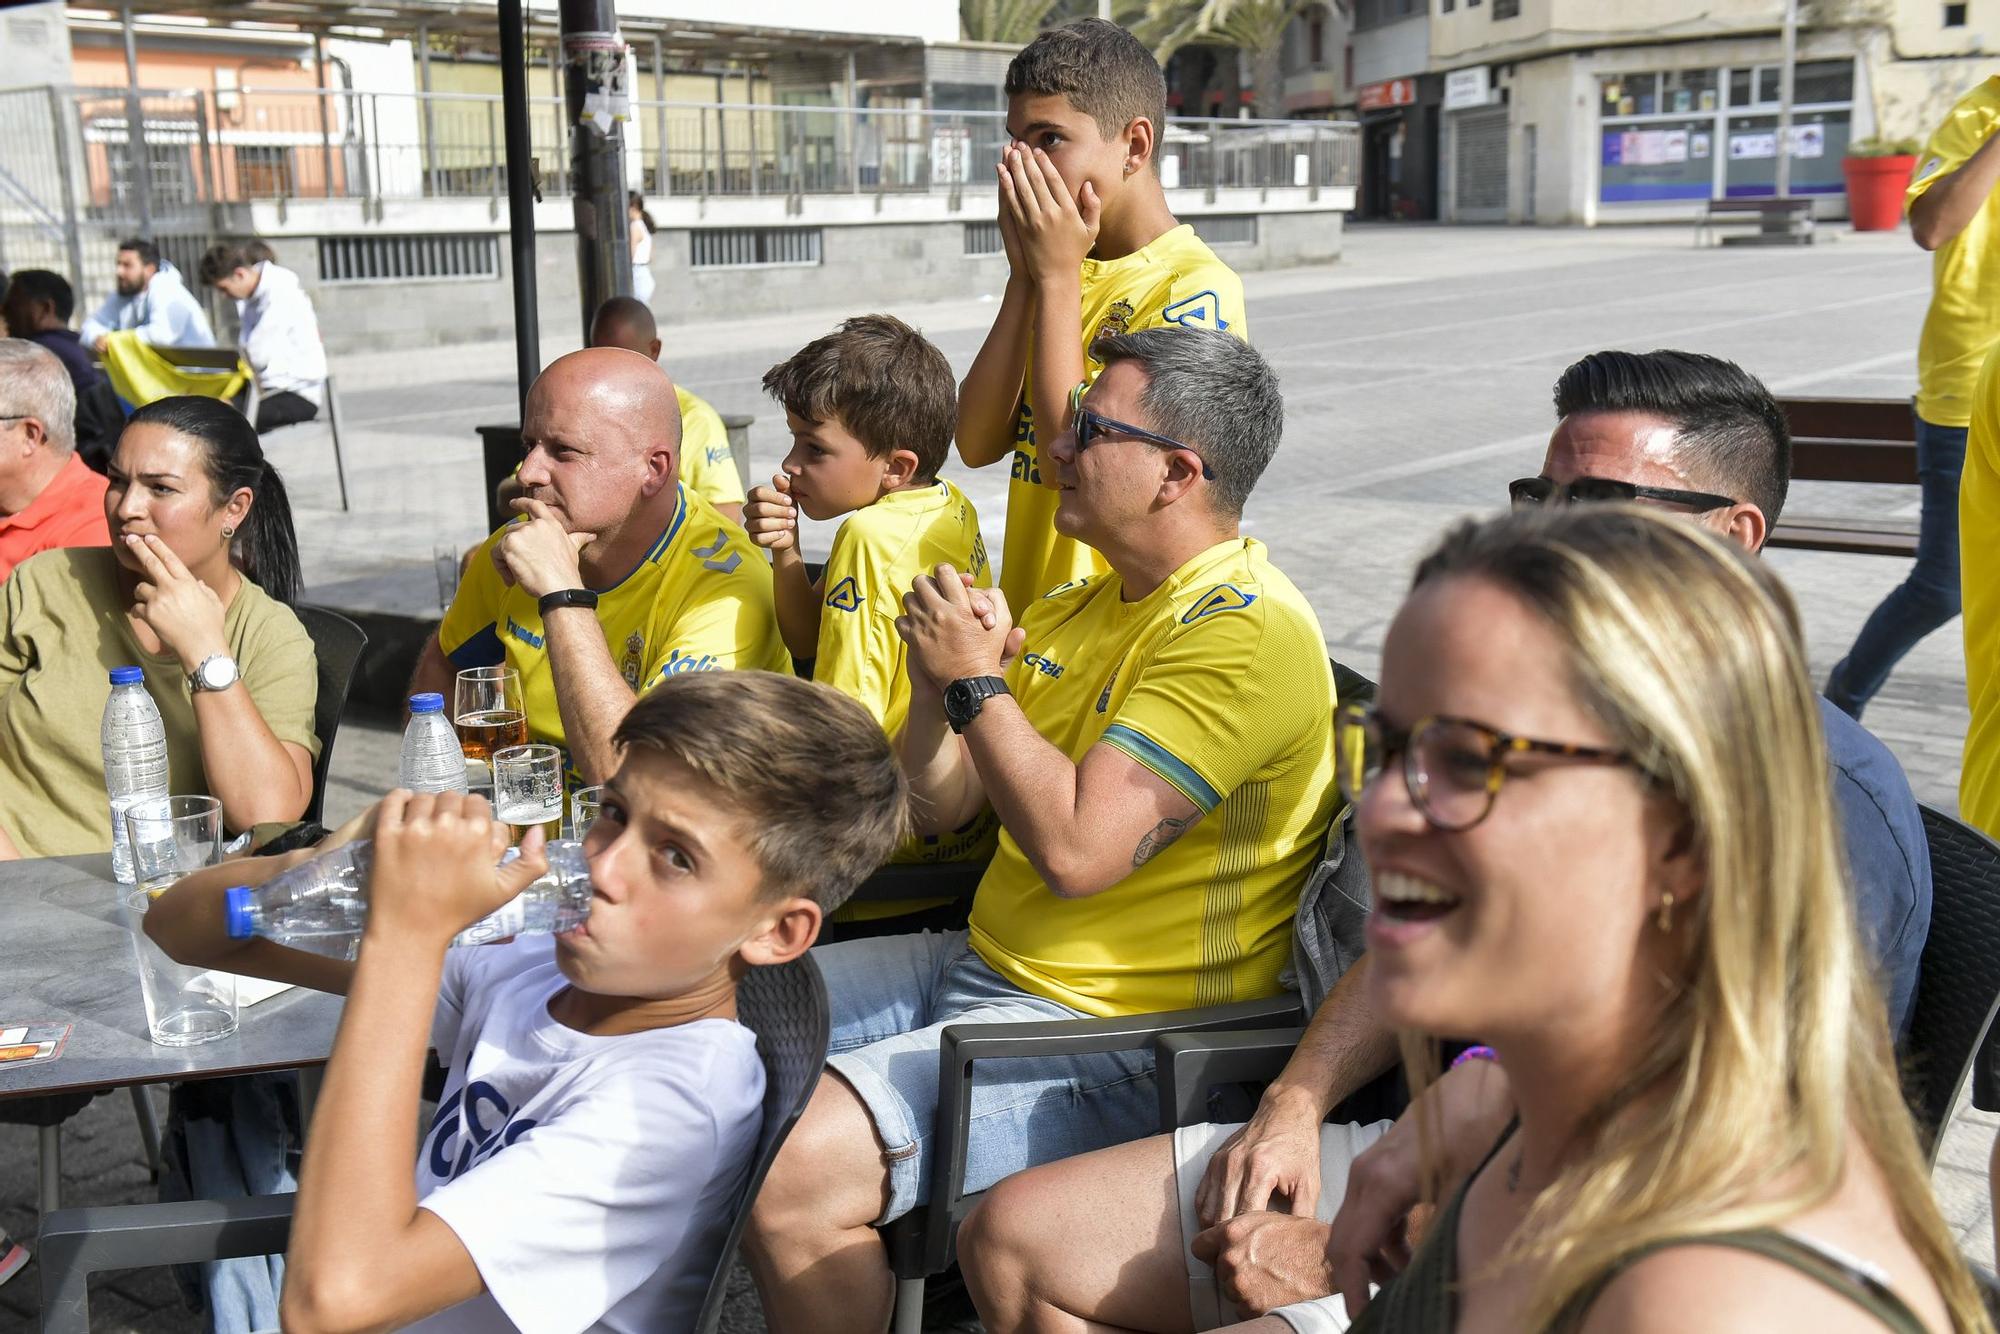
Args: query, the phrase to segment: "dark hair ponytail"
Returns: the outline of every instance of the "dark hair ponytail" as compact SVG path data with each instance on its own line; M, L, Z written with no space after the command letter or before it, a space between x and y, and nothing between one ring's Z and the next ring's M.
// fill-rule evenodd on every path
M655 220L645 206L645 200L643 194L637 191L628 191L627 203L629 209L637 210L649 234L657 232L658 226Z
M287 494L278 471L268 462L254 427L242 414L221 400L198 396L178 396L157 400L134 411L127 425L156 424L204 444L206 466L216 505L223 504L236 490L249 488L254 500L234 543L241 570L273 598L290 606L300 595L301 573L296 536Z

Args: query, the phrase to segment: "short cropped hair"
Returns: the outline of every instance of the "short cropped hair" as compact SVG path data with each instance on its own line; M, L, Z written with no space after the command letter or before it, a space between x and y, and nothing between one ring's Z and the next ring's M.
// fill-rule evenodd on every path
M1106 140L1117 136L1135 119L1146 118L1153 126L1156 143L1164 131L1167 92L1164 76L1152 53L1128 30L1101 18L1084 18L1041 33L1011 60L1004 79L1004 91L1008 95L1062 95L1080 112L1091 117Z
M1776 526L1787 496L1791 465L1791 443L1787 421L1775 398L1759 380L1734 363L1709 355L1671 350L1642 353L1608 350L1591 354L1567 367L1553 388L1558 419L1585 412L1641 412L1660 417L1675 429L1675 460L1695 484L1759 507L1769 528Z
M154 242L147 238L134 236L120 240L117 246L118 251L128 251L137 255L144 266L157 267L161 264L160 252Z
M19 301L48 301L52 306L56 318L67 325L75 309L74 291L67 280L55 272L43 269L26 269L15 272L6 290L6 299L9 304Z
M887 858L909 830L909 797L905 778L879 722L855 700L828 686L766 671L676 673L639 697L613 734L616 745L663 753L693 771L716 798L738 814L763 875L761 893L766 900L804 895L830 914Z
M1284 405L1277 377L1267 361L1244 340L1224 332L1176 326L1155 328L1096 339L1089 355L1106 366L1131 361L1147 374L1149 384L1139 399L1149 419L1135 423L1190 446L1215 474L1212 486L1218 511L1240 517L1248 497L1274 455L1283 431Z
M0 338L0 417L33 417L41 423L51 450L65 455L74 449L76 402L74 385L61 360L45 347L22 338Z
M253 269L261 258L269 257L270 251L260 243L237 240L220 242L213 245L203 254L198 264L198 277L203 284L212 286L238 269ZM253 253L253 244L262 254Z
M594 314L588 333L590 346L618 346L645 354L645 349L658 334L656 318L646 304L630 296L614 296L605 300ZM628 333L638 347L621 339Z
M912 327L891 315L875 314L848 318L833 332L816 339L765 374L762 387L789 412L817 424L835 419L863 445L870 457L880 458L900 449L914 453L918 460L917 481L932 480L946 459L956 424L956 382L945 354Z

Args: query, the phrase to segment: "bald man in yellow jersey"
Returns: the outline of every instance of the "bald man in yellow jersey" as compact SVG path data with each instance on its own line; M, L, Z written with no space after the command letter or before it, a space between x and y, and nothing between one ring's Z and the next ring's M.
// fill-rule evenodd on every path
M1220 331L1154 329L1099 341L1105 372L1072 411L1076 426L1051 442L1047 462L1059 483L1058 530L1103 552L1111 569L1013 609L1003 593L972 590L958 568L941 565L906 594L896 629L908 646L909 712L898 742L919 829L950 830L987 804L1001 819L1000 846L979 887L967 931L861 939L815 950L833 1011L829 1069L753 1206L749 1251L772 1331L882 1331L888 1320L893 1282L875 1227L919 1204L933 1165L942 1028L951 1025L1129 1015L1276 995L1300 895L1337 808L1331 730L1334 693L1322 630L1304 596L1239 529L1243 503L1277 447L1283 411L1274 374L1250 346ZM964 1190L971 1194L1020 1169L1152 1133L1158 1115L1147 1053L997 1060L972 1085Z
M1241 281L1187 225L1178 224L1167 205L1155 162L1165 115L1165 84L1156 60L1132 34L1104 20L1086 19L1043 33L1013 58L1006 77L1009 142L999 166L999 223L1011 271L994 325L960 388L958 447L964 463L980 468L1012 453L1012 470L998 584L1017 610L1056 585L1107 569L1100 554L1055 527L1057 496L1042 452L1068 425L1069 395L1104 369L1088 352L1098 337L1170 325L1222 331L1248 339Z
M617 767L612 735L637 694L670 673L741 668L790 670L776 621L771 569L743 531L679 480L680 406L674 385L655 363L622 348L581 350L550 363L530 390L523 415L520 517L492 534L473 555L452 604L420 659L410 692L437 691L451 700L456 670L505 663L520 673L530 739L565 748L571 783L603 783Z

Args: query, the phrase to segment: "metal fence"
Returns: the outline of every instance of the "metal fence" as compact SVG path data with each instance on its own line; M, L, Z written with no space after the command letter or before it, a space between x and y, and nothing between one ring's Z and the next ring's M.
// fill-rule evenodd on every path
M0 193L25 164L46 175L52 138L71 143L76 195L88 212L169 218L205 204L268 199L349 199L500 198L505 188L500 98L460 93L401 94L246 87L224 91L141 91L138 143L129 127L135 95L123 89L26 90L42 103L37 136L9 116L0 128ZM650 197L935 193L987 187L1006 134L1000 113L748 104L637 101L624 132L642 189ZM1160 171L1169 188L1321 188L1354 185L1359 168L1355 126L1308 121L1178 120L1170 122L1160 147ZM543 196L568 194L568 129L560 100L540 97L531 102L532 157ZM61 197L61 182L46 179L28 193L43 200Z

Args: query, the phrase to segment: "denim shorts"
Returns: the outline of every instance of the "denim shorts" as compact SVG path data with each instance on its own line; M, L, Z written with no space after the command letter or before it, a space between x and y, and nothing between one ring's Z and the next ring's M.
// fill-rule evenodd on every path
M813 951L832 1003L829 1066L851 1085L867 1108L883 1143L890 1187L887 1207L877 1224L898 1218L928 1199L938 1090L940 1030L947 1025L1089 1018L1068 1006L1020 990L988 967L969 946L967 932L926 932L821 945ZM1151 1049L1139 1052L994 1060L975 1064L964 1193L976 1193L1027 1167L1147 1136L1159 1128Z

